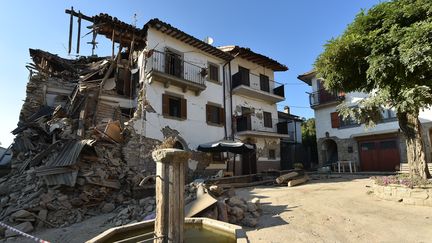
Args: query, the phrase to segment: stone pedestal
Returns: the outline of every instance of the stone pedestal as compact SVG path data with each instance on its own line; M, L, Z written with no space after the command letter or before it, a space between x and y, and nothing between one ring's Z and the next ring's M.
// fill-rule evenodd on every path
M156 210L155 233L155 243L169 242L176 243L183 243L184 227L184 195L185 165L190 157L191 156L190 152L177 149L161 149L153 152L152 156L156 163Z

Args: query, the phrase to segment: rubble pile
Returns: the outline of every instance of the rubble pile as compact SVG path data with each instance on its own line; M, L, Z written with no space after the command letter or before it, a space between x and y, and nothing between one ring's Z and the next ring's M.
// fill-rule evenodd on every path
M196 215L198 217L205 217L248 227L256 227L262 212L261 206L259 198L254 198L250 200L240 197L236 195L234 189L223 190L222 187L215 185L206 185L200 181L186 184L185 191L185 203L187 204L199 199L205 192L215 198L215 203L205 209Z
M125 147L134 147L136 143L143 142L132 129L134 112L137 105L134 101L139 85L131 71L132 65L126 52L120 53L114 58L81 58L74 60L68 60L40 50L29 50L34 63L27 66L30 71L30 76L27 88L27 95L21 111L18 126L13 132L16 136L13 146L12 172L7 176L0 179L0 220L15 225L21 225L27 230L31 230L35 227L59 227L72 224L98 214L111 212L128 215L113 223L124 224L154 211L154 198L149 197L142 201L134 193L140 182L149 172L140 171L139 167L131 166L124 158ZM130 108L121 107L115 97L130 101ZM124 125L127 120L130 126ZM129 160L137 159L129 156Z

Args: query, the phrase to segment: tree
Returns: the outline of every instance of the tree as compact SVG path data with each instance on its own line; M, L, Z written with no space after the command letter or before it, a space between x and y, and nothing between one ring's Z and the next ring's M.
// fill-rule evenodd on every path
M319 77L323 78L325 89L335 89L350 92L358 91L368 93L368 97L358 103L357 107L351 109L342 104L338 109L343 117L350 117L371 125L381 119L381 112L383 108L393 108L397 113L398 122L402 132L406 136L407 153L410 175L414 177L431 178L425 159L424 147L421 132L421 126L418 116L420 111L432 105L432 0L395 0L380 3L368 10L360 12L342 35L329 41L325 46L324 52L316 59L315 66Z
M310 153L312 161L317 162L318 162L317 143L316 134L315 123L315 119L313 118L309 118L303 122L301 126L302 138L302 143L305 148L307 148Z
M304 146L316 147L317 142L316 139L315 120L314 118L309 118L303 122L301 126L302 138L302 144L306 145Z

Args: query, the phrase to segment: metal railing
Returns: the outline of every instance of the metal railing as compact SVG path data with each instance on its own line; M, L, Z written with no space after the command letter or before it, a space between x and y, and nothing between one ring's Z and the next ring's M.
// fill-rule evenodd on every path
M241 85L249 86L251 88L260 91L268 92L268 93L284 97L284 85L275 81L265 78L259 76L251 73L242 72L238 72L232 75L232 87L233 89Z
M344 99L345 95L343 93L336 91L328 91L324 89L320 89L320 90L313 92L309 94L310 105L313 106L319 105L336 101L340 101Z
M150 68L150 70L153 70L167 74L177 78L183 79L196 84L204 85L205 81L205 77L207 73L207 69L191 63L186 61L179 56L173 53L156 51L154 49L148 59L148 65Z

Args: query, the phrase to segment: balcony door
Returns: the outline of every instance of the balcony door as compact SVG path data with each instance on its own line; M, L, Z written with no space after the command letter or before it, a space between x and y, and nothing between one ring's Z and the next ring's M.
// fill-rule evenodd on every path
M245 85L250 86L250 80L249 69L239 66L239 70L241 82L244 86Z
M165 57L165 73L181 78L183 78L183 66L182 57L181 55L170 50L166 50Z

